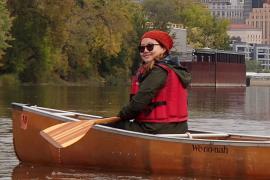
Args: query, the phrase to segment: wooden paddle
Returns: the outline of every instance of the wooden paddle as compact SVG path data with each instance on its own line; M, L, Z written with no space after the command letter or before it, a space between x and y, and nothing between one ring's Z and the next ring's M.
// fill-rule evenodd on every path
M45 129L41 131L40 132L41 136L47 140L47 141L53 145L58 148L64 148L73 144L81 139L88 131L93 125L98 124L106 124L115 122L120 120L120 118L118 117L112 117L108 118L90 120L83 120L58 124Z

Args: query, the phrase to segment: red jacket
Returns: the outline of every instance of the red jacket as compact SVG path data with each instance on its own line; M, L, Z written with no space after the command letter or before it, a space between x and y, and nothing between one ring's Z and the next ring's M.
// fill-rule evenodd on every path
M164 87L160 90L156 96L148 106L141 112L139 114L135 119L142 122L155 122L159 123L180 122L187 121L188 117L187 104L187 90L184 88L177 75L172 69L165 65L159 64L160 67L166 70L168 74ZM136 94L139 89L139 83L138 78L133 78L131 90L131 94Z

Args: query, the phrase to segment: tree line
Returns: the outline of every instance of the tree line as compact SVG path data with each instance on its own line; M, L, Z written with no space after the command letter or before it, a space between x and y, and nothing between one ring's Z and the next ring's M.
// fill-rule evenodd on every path
M207 47L220 49L224 49L228 48L229 38L226 32L228 24L227 20L218 20L212 17L208 9L196 1L184 0L144 0L142 4L129 0L40 0L0 0L0 46L0 75L9 74L17 77L22 82L28 82L37 83L53 81L58 79L70 82L76 82L84 80L104 80L108 82L112 82L116 79L121 79L125 82L130 75L130 72L134 72L140 62L139 55L137 51L138 43L142 34L149 29L159 29L169 31L168 27L168 23L182 24L187 29L188 35L188 42L193 48ZM152 27L147 26L147 22L152 22Z

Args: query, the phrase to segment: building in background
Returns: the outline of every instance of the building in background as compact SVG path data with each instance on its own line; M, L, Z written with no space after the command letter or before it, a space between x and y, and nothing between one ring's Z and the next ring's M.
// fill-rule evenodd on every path
M255 44L253 43L260 44L262 43L262 29L254 28L252 26L244 24L231 24L228 31L227 32L230 37L232 41L239 42L243 42L250 43Z
M200 2L206 5L209 9L214 17L227 19L231 21L233 23L244 23L246 18L248 17L252 9L252 0L200 0Z
M237 42L233 43L232 47L234 52L243 53L245 55L245 59L246 61L255 59L254 58L254 45L256 44L252 44L244 42Z
M266 45L258 44L254 47L254 57L259 63L260 61L261 66L263 66L263 68L269 70L270 68L270 45Z
M253 9L248 18L246 21L246 25L247 24L253 27L253 28L257 28L262 29L262 43L270 45L270 4L266 3L264 3L263 6L263 8L253 8Z
M244 9L243 16L244 20L243 23L245 23L245 21L249 16L249 15L252 11L252 0L243 0L244 2Z
M181 27L175 26L174 25L171 29L170 34L172 35L174 42L174 46L172 49L172 53L178 57L180 61L191 61L192 59L192 54L193 48L187 45L187 30Z
M238 42L233 44L233 51L245 54L245 59L248 60L254 60L259 62L263 68L269 70L270 68L270 45L260 44L255 44L243 42Z
M263 6L263 2L264 4L265 0L252 0L252 8L262 8Z

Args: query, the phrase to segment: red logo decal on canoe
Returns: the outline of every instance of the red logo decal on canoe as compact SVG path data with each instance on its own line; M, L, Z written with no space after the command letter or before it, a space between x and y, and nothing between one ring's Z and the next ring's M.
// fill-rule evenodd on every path
M21 120L20 125L21 123L21 128L25 130L27 129L28 119L26 115L24 114L21 115Z

